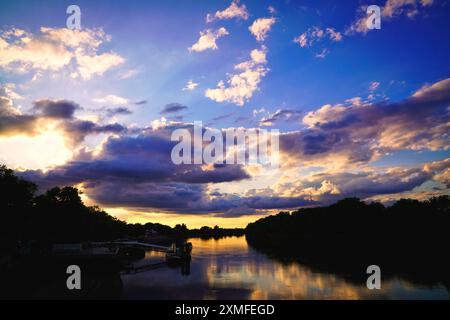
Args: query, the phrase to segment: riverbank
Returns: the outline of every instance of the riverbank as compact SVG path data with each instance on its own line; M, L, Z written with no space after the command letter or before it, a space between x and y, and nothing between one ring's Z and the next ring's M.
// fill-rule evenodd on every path
M321 271L337 274L351 281L359 282L366 277L365 270L370 265L378 265L381 269L384 278L400 277L429 286L441 284L450 289L450 262L447 256L448 245L450 238L448 231L450 225L449 200L447 196L421 202L413 200L402 200L390 207L386 208L380 204L366 204L356 199L347 199L327 207L301 209L292 213L283 213L258 220L247 227L246 238L250 245L260 251L280 260L295 260Z

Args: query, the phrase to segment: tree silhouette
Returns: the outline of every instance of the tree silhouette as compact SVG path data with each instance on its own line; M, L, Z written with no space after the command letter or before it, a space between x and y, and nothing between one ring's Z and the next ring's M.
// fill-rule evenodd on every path
M35 184L24 180L14 175L14 172L2 165L0 168L0 211L2 214L0 226L0 249L5 250L14 245L16 239L23 238L29 230L31 226L30 216L29 214L32 209L32 199L37 188Z
M364 267L374 263L382 265L385 274L405 274L409 277L430 283L441 282L450 287L449 263L446 252L450 237L448 232L450 225L450 197L446 195L423 201L411 199L401 199L388 208L377 202L367 204L356 198L348 198L326 207L304 208L291 213L283 212L273 216L268 216L248 225L246 229L247 240L253 247L282 259L297 259L312 266L326 271L341 272L347 276L354 274L364 275L361 271Z

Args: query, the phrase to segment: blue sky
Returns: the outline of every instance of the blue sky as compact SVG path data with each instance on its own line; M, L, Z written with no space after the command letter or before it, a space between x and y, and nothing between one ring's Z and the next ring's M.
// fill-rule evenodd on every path
M63 123L64 130L32 132L9 130L10 118L6 119L0 140L1 162L28 173L38 181L47 179L52 170L105 155L104 147L116 139L127 139L148 133L143 129L161 122L165 127L201 121L207 125L223 129L237 126L280 129L285 136L282 142L283 154L299 161L275 172L258 175L247 168L247 179L238 175L236 181L215 181L189 187L199 188L205 203L213 190L220 189L222 200L233 204L214 207L215 213L198 215L233 219L266 214L278 206L249 206L250 196L266 197L274 203L294 198L306 200L291 203L293 207L331 202L340 197L355 195L368 199L387 201L403 196L421 197L413 190L426 181L434 181L440 188L437 193L447 193L448 129L446 125L450 46L450 2L445 0L377 1L216 1L76 1L81 10L81 31L72 35L66 27L68 1L3 1L0 5L0 29L4 43L0 43L0 82L4 99L4 114L37 115L36 101L44 100L48 102L69 101L80 106L66 119L72 126ZM126 220L138 216L167 219L184 211L163 205L114 203L107 201L87 183L91 178L74 182L60 177L58 183L73 183L84 189L87 199L117 211ZM413 176L424 174L423 179L388 193L367 191L373 187L351 189L348 174L373 173L366 178L374 183L391 174L392 170L418 170ZM350 29L366 18L364 8L371 4L379 5L382 11L382 30ZM82 134L73 128L74 121L90 121L98 127ZM224 32L204 47L196 46L202 34L220 32ZM242 80L245 75L251 76L254 83L232 87L227 81L233 77ZM72 47L64 36L82 37L85 33L92 38ZM187 107L176 113L160 113L168 103ZM252 32L248 29L259 19L268 29ZM33 148L41 149L44 145L53 145L45 155L36 156ZM118 123L127 131L114 131L106 125ZM127 111L109 116L104 115L120 107ZM432 162L437 169L432 173L423 167ZM47 118L39 124L60 126ZM424 118L423 127L413 113ZM315 150L317 144L334 144ZM248 63L243 69L235 69L241 63ZM82 158L80 151L93 153ZM291 141L291 136L300 139L295 143ZM435 96L445 97L435 103ZM431 189L425 195L435 195ZM207 22L207 14L214 18ZM229 190L240 190L238 195ZM186 214L197 213L186 209ZM22 30L11 36L13 30Z
M83 28L102 28L114 39L103 48L118 52L127 59L125 66L141 70L137 76L125 82L111 75L106 82L96 81L94 88L97 92L110 90L121 96L134 97L151 101L145 111L136 113L136 120L142 119L143 115L157 116L158 110L168 103L177 102L190 106L201 105L190 110L190 118L207 120L230 112L244 117L253 109L264 108L273 112L279 108L287 108L308 111L328 103L338 103L355 96L367 95L370 82L376 81L381 83L380 92L392 99L404 98L424 84L445 78L448 73L449 38L450 22L444 8L449 7L446 2L434 4L412 19L401 16L392 21L385 21L381 30L373 31L364 36L358 35L347 37L340 43L333 43L329 45L330 54L324 59L316 59L317 47L303 49L291 40L312 26L332 27L341 32L354 21L360 2L348 1L339 4L335 1L275 1L249 1L245 2L251 17L246 21L227 20L213 22L212 27L224 26L231 34L218 40L219 49L193 54L186 49L195 42L199 32L206 28L205 17L207 13L226 8L230 1L80 1ZM215 85L227 72L231 72L234 64L246 59L249 51L259 45L248 31L252 18L273 16L266 10L271 4L278 11L273 15L279 22L274 25L265 43L270 50L267 57L270 71L261 84L260 89L244 108L225 103L220 105L204 97L202 92L206 87ZM50 1L45 4L39 1L2 3L4 8L0 14L3 28L13 26L37 33L41 26L54 27L64 27L66 18L65 9L70 2L60 1ZM196 92L179 92L190 78L200 83ZM45 83L48 94L56 96L61 84ZM16 76L7 74L2 81L14 81ZM231 125L236 117L229 117L227 125ZM71 88L74 95L79 93ZM381 5L383 1L373 1Z

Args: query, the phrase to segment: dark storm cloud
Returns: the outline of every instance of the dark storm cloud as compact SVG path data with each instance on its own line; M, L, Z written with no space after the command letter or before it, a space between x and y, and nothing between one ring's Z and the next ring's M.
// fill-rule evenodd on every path
M192 131L192 124L174 123L156 129L148 128L129 130L119 124L101 125L75 119L63 120L64 127L69 136L82 138L91 133L110 132L118 134L108 138L99 154L93 154L87 151L65 164L45 172L37 171L28 171L21 174L43 186L83 184L84 193L98 205L136 208L140 210L158 209L162 212L174 213L211 214L227 217L255 214L272 209L291 209L301 206L330 203L345 197L354 196L365 198L386 194L395 194L412 190L438 175L443 183L449 183L445 175L449 163L434 164L428 168L392 169L385 172L364 171L360 172L335 172L316 174L294 184L278 185L277 189L288 191L277 194L268 188L267 192L249 192L245 195L223 194L213 189L214 183L244 181L250 177L241 165L228 165L205 166L197 165L173 165L170 156L175 142L170 140L171 133L177 128L185 128ZM448 108L450 100L450 81L446 80L420 90L409 98L398 102L384 102L359 106L332 106L320 109L310 114L304 130L285 133L280 136L280 150L298 166L301 161L319 161L328 155L333 161L366 164L378 153L407 148L438 148L448 147ZM282 198L278 194L293 194ZM11 111L8 116L15 115Z
M110 137L103 146L103 150L100 154L95 156L89 152L79 155L79 159L45 172L37 171L25 171L22 175L44 187L70 185L83 183L85 193L96 203L106 206L118 206L125 207L159 209L165 212L201 214L211 213L223 216L237 216L249 214L255 214L260 210L278 208L293 208L314 202L300 197L294 198L288 198L272 196L253 196L249 197L226 194L212 193L212 199L208 193L207 184L235 181L251 178L240 165L217 165L206 167L199 165L174 165L170 158L171 151L176 142L170 141L166 127L159 130L150 130L137 136L124 136Z
M326 106L307 114L303 121L309 126L303 130L280 134L280 149L289 156L300 160L309 161L321 160L325 156L341 155L349 163L366 163L371 160L377 155L396 150L407 149L425 149L438 150L447 148L449 144L449 128L450 117L449 113L450 99L450 78L426 87L422 88L409 98L398 102L383 102L358 106Z
M34 134L36 131L36 117L30 115L12 114L2 113L4 112L0 111L0 135L4 135L8 136L9 135L22 134L26 133L27 134Z
M79 105L71 101L65 100L58 100L42 99L44 100L33 101L33 109L39 116L44 117L52 118L69 119L73 118L74 114L77 109L81 109Z
M6 94L5 88L0 87L0 135L11 135L24 133L33 134L36 129L36 122L37 118L33 115L24 115L17 109L13 106L12 101Z
M203 197L204 186L198 185L192 185L180 183L151 183L149 182L137 184L119 183L114 183L110 181L101 181L95 188L89 189L89 196L102 205L113 206L122 206L134 208L150 208L176 212L185 212L196 207L195 203L199 204Z
M85 181L101 181L106 180L127 183L166 182L179 182L196 184L234 181L249 178L248 174L239 166L233 165L216 166L212 169L204 171L200 165L174 165L171 159L171 151L176 143L159 134L145 134L135 137L128 136L120 137L110 137L103 147L103 151L100 156L86 159L82 161L72 161L46 173L41 178L64 182L64 177L68 177L67 183L72 184L75 177L77 183Z
M235 181L246 179L251 177L239 166L233 165L215 165L213 170L204 171L199 167L195 167L191 169L188 173L182 172L182 174L177 173L177 177L179 175L179 180L187 183L215 183Z
M188 108L187 106L177 103L169 103L171 104L167 104L160 113L163 114L167 114L179 112L183 110L187 110Z
M6 96L4 91L1 91L0 102L0 134L16 134L20 133L25 134L35 134L40 120L48 121L51 120L66 120L71 121L74 117L75 110L81 109L79 105L71 101L65 100L54 100L46 99L34 101L32 111L34 112L30 114L24 114L12 105L12 101Z
M64 131L64 135L67 141L73 144L77 144L83 141L87 135L105 133L124 133L128 130L126 127L117 123L107 124L101 124L86 120L81 120L75 117L75 112L82 109L79 105L74 102L66 100L54 100L46 99L38 100L33 102L32 113L24 114L12 105L12 101L5 94L4 90L0 92L0 135L14 135L21 134L34 135L45 129L48 123L55 123L56 127ZM117 108L109 111L116 113L127 113L127 108Z
M266 197L262 196L254 197L245 197L234 195L225 194L220 197L209 198L204 184L192 184L171 182L159 183L154 183L150 182L138 184L120 184L104 181L94 186L96 187L89 191L89 196L104 205L116 207L129 207L144 210L149 208L162 210L167 213L206 214L224 217L236 217L261 213L261 210L276 208L281 208L290 209L305 205L311 205L317 203L313 201L300 198Z
M44 180L51 179L53 183L71 180L73 184L83 181L86 194L97 203L108 206L127 207L139 209L158 209L168 213L211 214L223 217L235 217L246 215L259 214L265 210L276 209L284 209L288 210L300 207L321 204L328 204L349 196L365 198L381 194L393 194L411 190L420 185L449 166L449 162L434 164L432 170L419 167L408 169L399 169L382 173L365 172L355 173L324 173L313 175L299 187L299 192L313 188L318 190L324 181L328 181L340 188L338 193L323 192L320 201L312 200L309 194L299 195L292 197L282 197L274 195L245 195L225 194L215 191L208 193L205 184L178 181L177 177L170 176L171 168L162 168L158 171L142 170L137 167L134 171L132 165L128 167L125 160L120 166L116 161L113 165L109 161L95 163L73 164L68 167L47 173ZM36 177L36 171L25 173L28 178Z
M63 123L61 126L65 132L68 139L74 143L79 143L83 141L85 137L92 134L109 133L121 133L126 132L127 128L122 125L117 123L101 125L95 123L91 121L85 120L73 120Z

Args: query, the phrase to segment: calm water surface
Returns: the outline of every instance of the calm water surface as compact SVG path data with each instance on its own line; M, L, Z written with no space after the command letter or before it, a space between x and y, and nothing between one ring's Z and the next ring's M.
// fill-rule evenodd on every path
M151 270L132 274L122 275L123 287L122 299L381 299L450 299L450 294L444 286L427 287L421 286L399 279L382 282L382 290L368 290L364 282L360 285L348 282L338 276L331 274L315 272L306 266L296 262L284 263L272 259L248 246L244 236L215 239L203 239L195 238L187 240L193 244L193 253L189 269L171 268L163 265ZM135 264L140 266L164 261L164 254L156 252L148 251L145 258Z

